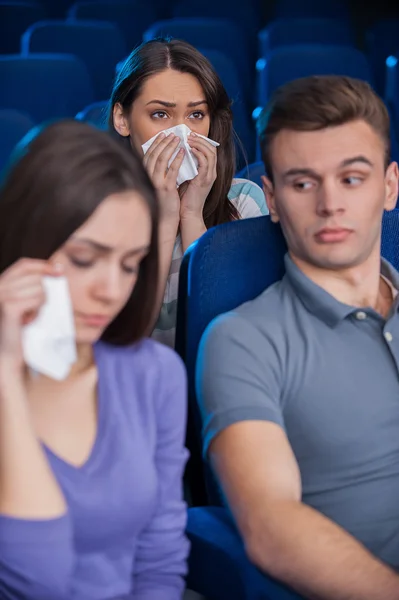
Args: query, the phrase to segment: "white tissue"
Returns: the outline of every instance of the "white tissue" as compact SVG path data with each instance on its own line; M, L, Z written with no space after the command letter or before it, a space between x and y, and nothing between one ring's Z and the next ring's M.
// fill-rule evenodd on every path
M184 158L177 177L177 186L180 186L183 182L191 180L198 175L198 161L190 149L188 141L188 136L191 132L190 128L184 124L179 125L160 132L154 136L144 144L141 146L145 155L155 140L162 132L167 136L172 133L180 138L180 143L170 160L168 166L172 163L180 148L184 148L186 150ZM196 134L206 140L215 147L219 146L220 144L202 135Z
M75 339L75 333L73 311L66 277L44 277L43 281L46 297L46 301L35 320L23 328L22 341L24 360L28 367L35 371L57 380L62 380L66 378L73 364L77 359Z

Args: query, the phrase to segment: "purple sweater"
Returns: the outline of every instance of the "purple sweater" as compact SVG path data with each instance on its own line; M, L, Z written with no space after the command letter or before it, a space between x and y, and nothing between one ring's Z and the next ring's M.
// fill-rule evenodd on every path
M87 462L79 468L66 463L46 448L48 459L67 500L69 512L61 518L36 521L0 516L0 599L6 600L178 600L182 596L189 546L185 536L186 508L182 498L182 478L187 452L184 447L186 416L186 379L183 364L173 351L150 340L146 340L132 347L118 348L99 343L94 348L99 373L98 398L99 423L96 441Z

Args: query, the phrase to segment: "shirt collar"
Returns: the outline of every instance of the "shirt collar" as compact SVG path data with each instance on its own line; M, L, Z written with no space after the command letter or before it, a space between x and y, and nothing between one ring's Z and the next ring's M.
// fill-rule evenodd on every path
M359 307L350 306L339 301L330 294L307 277L295 264L287 253L285 256L286 280L307 309L313 314L332 328L336 326L348 316L353 313L358 311ZM381 274L389 280L395 289L399 289L399 273L385 259L381 258ZM395 304L396 311L399 305L399 298L397 298Z

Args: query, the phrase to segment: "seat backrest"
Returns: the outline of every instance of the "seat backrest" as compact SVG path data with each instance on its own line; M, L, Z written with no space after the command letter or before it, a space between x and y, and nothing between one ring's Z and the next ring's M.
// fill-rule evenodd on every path
M257 63L258 77L258 101L260 106L264 106L275 89L291 80L312 75L342 75L362 79L373 85L374 81L370 67L364 54L355 48L317 44L305 44L280 47L273 50L267 58L260 59Z
M76 114L75 119L86 122L93 125L98 128L106 131L108 127L107 122L107 113L108 101L100 101L91 104Z
M18 53L20 50L20 39L22 34L29 26L35 22L46 18L46 14L44 9L38 2L20 1L10 1L0 0L0 54L7 54Z
M232 108L234 120L234 127L237 134L246 151L247 160L252 160L255 152L255 129L250 118L250 111L247 104L245 96L237 70L232 60L225 54L217 50L211 50L207 48L199 48L199 50L211 63L218 74L232 102Z
M32 119L27 114L11 109L0 109L0 171L6 166L13 150L16 145L35 125Z
M385 78L385 90L384 99L389 111L391 122L391 152L392 160L399 161L399 155L398 139L399 135L399 99L398 95L399 91L399 66L398 62L399 58L399 40L398 42L398 47L395 53L387 58L385 68L386 77Z
M258 33L259 47L259 57L267 57L270 51L275 48L280 46L309 43L313 43L333 45L343 45L354 46L355 40L350 24L347 20L320 18L279 18L271 23Z
M46 13L46 17L50 19L62 19L66 18L67 12L73 0L38 0L44 8Z
M263 185L261 177L266 174L264 164L262 161L260 161L250 164L237 173L236 178L242 178L247 179L259 185L262 189Z
M243 33L236 24L224 19L200 18L178 18L155 22L144 32L143 41L148 41L157 37L171 37L184 40L197 48L215 50L227 55L236 67L248 105L252 100L252 88L247 86L253 85L254 77L252 70L252 63Z
M385 18L377 21L373 26L368 29L365 36L366 54L374 76L376 88L380 95L384 97L385 91L385 83L386 79L385 62L389 55L397 53L399 46L399 18Z
M382 232L381 255L387 260L399 271L399 209L395 209L384 213L382 228Z
M101 100L110 96L114 76L115 66L127 53L127 47L119 29L115 24L99 21L73 21L44 21L34 24L26 31L21 40L21 50L23 54L34 53L68 53L73 54L80 58L86 66L91 78L96 99Z
M279 226L272 223L268 216L227 223L209 230L185 254L180 271L176 337L176 349L185 362L188 374L189 394L189 422L187 442L195 469L194 473L189 474L189 481L193 491L193 502L200 504L208 496L212 504L220 504L219 493L208 467L205 464L205 473L207 493L200 489L199 480L202 474L199 469L201 462L201 421L196 400L195 385L195 368L199 343L204 330L214 318L257 296L267 287L280 279L284 273L283 257L287 248Z
M37 123L51 119L70 117L74 117L81 107L90 104L93 100L93 93L89 75L85 66L80 59L72 55L60 54L31 54L27 56L14 55L0 56L0 108L13 108L25 112Z
M291 17L295 18L308 17L314 18L318 17L323 18L350 18L349 3L345 0L301 0L299 3L298 0L277 0L279 1L274 3L274 17Z
M188 17L201 18L222 18L230 20L240 27L249 42L254 41L254 34L259 28L260 18L259 11L256 10L252 2L231 2L231 0L219 0L216 2L213 0L201 0L200 4L197 0L181 0L173 7L173 17L180 18Z
M123 33L129 52L137 45L141 42L142 33L150 24L156 20L157 16L156 8L154 2L144 2L140 0L89 0L74 3L68 11L68 18L107 21L116 24Z

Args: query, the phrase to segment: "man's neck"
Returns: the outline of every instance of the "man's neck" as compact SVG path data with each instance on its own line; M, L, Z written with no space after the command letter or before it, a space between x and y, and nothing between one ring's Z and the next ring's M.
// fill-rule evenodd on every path
M355 307L372 308L385 317L389 312L393 299L392 292L388 284L381 278L380 265L380 251L374 253L363 263L355 267L338 271L318 268L290 254L291 259L302 272L317 285L322 288L340 302Z

